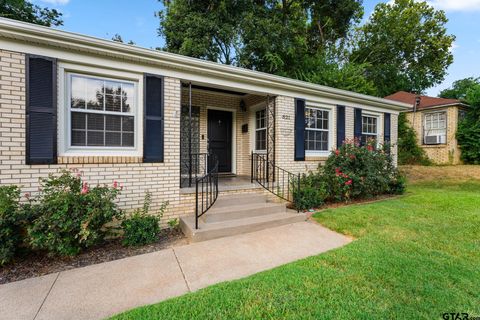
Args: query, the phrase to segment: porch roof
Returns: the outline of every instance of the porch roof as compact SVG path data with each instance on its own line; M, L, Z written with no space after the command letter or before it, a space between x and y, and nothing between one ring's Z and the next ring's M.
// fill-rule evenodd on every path
M122 43L36 25L0 17L0 47L7 50L12 49L22 49L22 44L33 44L37 47L44 47L73 52L80 52L86 54L106 57L120 61L125 61L161 67L166 69L181 70L193 75L208 76L212 78L222 78L259 87L262 91L269 90L273 92L282 92L289 96L300 96L304 94L312 96L334 99L346 102L364 104L397 111L402 111L408 109L409 105L405 103L366 95L269 74L242 68L217 63L156 50L143 48Z

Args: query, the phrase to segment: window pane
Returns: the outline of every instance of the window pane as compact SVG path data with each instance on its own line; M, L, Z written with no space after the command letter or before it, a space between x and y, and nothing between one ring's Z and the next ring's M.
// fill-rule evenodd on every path
M108 146L121 146L121 133L119 132L106 132L105 135L105 145Z
M133 84L129 84L123 83L122 86L123 91L122 92L122 112L133 112L133 104L134 90L134 86Z
M132 133L123 133L122 136L122 146L134 147L134 134Z
M132 132L134 131L134 117L128 117L124 116L123 118L122 116L123 125L122 129L125 133L125 131Z
M96 110L103 110L103 81L101 80L89 79L85 79L86 81L87 90L86 93L87 109Z
M104 146L104 134L102 130L102 132L96 131L88 131L87 138L87 145L90 146Z
M121 121L122 121L121 116L118 116L106 115L106 120L105 118L106 124L105 122L106 128L106 130L111 131L121 131L121 125L122 125Z
M105 81L105 94L108 94L113 95L111 94L120 95L121 93L121 84L120 82L112 81Z
M98 114L88 114L87 121L87 126L88 130L104 130L104 115Z
M84 109L85 107L85 97L86 83L85 79L80 77L72 76L71 81L71 107L74 108L80 108Z
M117 95L112 95L106 94L105 97L105 109L106 111L121 112L121 96Z
M86 114L82 113L74 112L72 112L72 118L71 123L72 129L85 129L86 127Z
M85 146L85 141L86 143L85 136L86 138L85 131L72 130L71 135L71 145L74 146Z

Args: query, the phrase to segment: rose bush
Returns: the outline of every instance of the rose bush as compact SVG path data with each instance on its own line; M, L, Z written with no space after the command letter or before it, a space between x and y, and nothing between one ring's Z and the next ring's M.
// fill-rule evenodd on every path
M372 140L367 141L366 145L361 146L358 140L351 140L345 142L340 148L331 153L323 166L319 166L318 171L303 176L300 180L301 189L293 194L296 207L300 209L316 208L324 202L335 202L369 198L384 194L400 194L404 192L405 186L405 180L394 164L390 151L390 144L379 146Z
M64 170L59 176L51 175L47 178L41 180L40 194L31 202L31 210L34 218L28 229L29 242L33 249L45 250L50 254L56 254L69 256L78 254L83 249L101 242L109 234L110 228L106 227L106 224L122 217L122 212L117 207L115 200L120 191L117 185L112 187L106 186L98 186L90 187L87 183L82 181L81 173Z

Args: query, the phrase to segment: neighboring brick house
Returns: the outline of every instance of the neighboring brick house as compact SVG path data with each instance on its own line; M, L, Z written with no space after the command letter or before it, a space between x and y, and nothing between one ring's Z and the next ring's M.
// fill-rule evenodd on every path
M460 151L456 138L456 133L459 119L465 116L468 106L460 101L455 99L449 99L419 95L402 91L401 91L385 97L385 99L407 103L411 106L409 111L405 111L407 120L417 133L418 143L423 149L428 157L436 164L461 164ZM416 103L415 113L413 107Z
M408 108L406 104L235 67L43 27L1 18L0 24L0 185L17 184L26 192L37 192L40 178L67 168L78 168L90 184L109 184L116 179L125 186L118 203L125 210L141 207L146 190L153 194L152 209L159 207L162 201L168 200L170 204L163 220L194 213L196 194L190 180L192 171L198 171L199 157L208 150L218 156L220 172L229 176L244 176L249 185L244 188L228 185L222 192L251 192L252 152L268 154L273 164L294 174L302 173L315 168L346 139L367 135L392 142L392 154L396 160L397 122L399 112Z

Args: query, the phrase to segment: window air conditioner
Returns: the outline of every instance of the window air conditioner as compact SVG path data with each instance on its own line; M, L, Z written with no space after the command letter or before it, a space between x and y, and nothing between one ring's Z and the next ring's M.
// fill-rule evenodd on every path
M429 136L426 136L425 139L425 144L442 144L446 143L446 139L445 135L433 135Z

